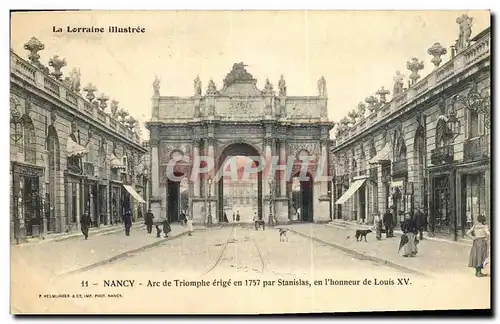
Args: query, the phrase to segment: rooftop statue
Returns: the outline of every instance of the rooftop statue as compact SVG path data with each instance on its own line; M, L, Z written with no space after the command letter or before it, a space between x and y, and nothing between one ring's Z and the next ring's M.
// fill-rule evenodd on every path
M155 75L155 79L153 83L154 94L155 96L159 96L160 94L159 89L160 91L160 79L156 76Z
M459 51L464 49L468 47L470 42L470 37L472 33L472 28L471 30L472 24L473 18L472 18L465 14L464 14L456 19L457 24L459 24L459 37L457 45L458 45L458 49Z
M224 80L224 86L227 86L231 84L235 81L248 80L253 80L253 76L245 70L246 65L242 62L238 63L234 63L232 69L227 75Z
M279 96L282 97L286 96L286 92L287 90L286 86L286 82L285 82L283 74L282 74L278 84L279 90Z
M201 81L198 75L194 80L194 95L197 96L201 96L202 90L202 86Z

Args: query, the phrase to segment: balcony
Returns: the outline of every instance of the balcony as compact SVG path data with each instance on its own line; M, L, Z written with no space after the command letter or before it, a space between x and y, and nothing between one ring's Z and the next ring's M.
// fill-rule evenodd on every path
M453 145L447 145L431 150L431 164L436 165L440 165L453 163L454 159L454 149Z
M489 158L490 154L490 145L489 136L482 136L467 140L464 144L464 162L469 162L478 161Z
M88 176L95 176L95 172L93 163L89 162L84 162L83 168L84 170L84 174Z
M396 161L392 163L392 176L403 176L407 174L408 170L408 168L407 159L401 159L403 160Z

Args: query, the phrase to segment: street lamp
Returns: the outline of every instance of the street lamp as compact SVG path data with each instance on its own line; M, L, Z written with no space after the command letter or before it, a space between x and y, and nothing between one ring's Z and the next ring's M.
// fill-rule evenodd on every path
M270 193L269 196L269 226L274 226L273 206L274 184L274 180L273 178L269 178L269 182L268 180Z
M14 131L11 135L11 139L16 143L21 139L23 135L22 128L22 120L21 115L18 109L17 108L18 105L16 104L15 108L11 109L10 114L11 114L10 119L10 124L14 127Z
M327 192L329 199L329 216L331 221L333 220L332 215L332 192L333 191L329 190Z
M211 188L213 180L210 176L207 180L208 186L208 193L207 197L208 201L208 206L207 221L207 225L210 226L214 223L212 222L211 203Z

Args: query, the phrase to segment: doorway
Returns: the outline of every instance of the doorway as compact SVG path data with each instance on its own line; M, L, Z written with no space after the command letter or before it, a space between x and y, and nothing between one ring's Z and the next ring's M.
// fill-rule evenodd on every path
M26 232L26 236L32 236L35 234L39 234L41 223L41 217L40 210L41 212L39 189L39 181L38 177L23 177L23 194L25 222ZM36 225L38 228L38 233L34 233L34 228Z
M300 181L300 190L301 194L300 205L300 220L303 222L313 222L314 217L313 212L313 179L311 175L307 173L306 177L309 179L305 181Z
M170 223L175 222L180 222L180 181L172 181L170 178L167 183L168 188L167 189L167 218Z
M358 189L359 197L359 217L362 222L365 223L366 219L366 183L365 183Z

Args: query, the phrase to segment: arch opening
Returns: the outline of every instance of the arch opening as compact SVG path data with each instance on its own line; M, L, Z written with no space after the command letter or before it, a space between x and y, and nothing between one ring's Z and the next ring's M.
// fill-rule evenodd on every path
M313 205L314 198L313 193L314 185L313 178L311 173L307 172L305 177L300 175L300 173L294 173L291 179L292 187L292 206L297 216L297 220L303 222L314 222Z
M260 219L264 219L263 206L263 184L262 180L263 170L253 173L247 173L246 170L252 169L256 170L259 165L260 154L256 148L246 143L233 143L226 147L221 153L218 159L217 168L220 176L217 178L216 203L216 218L219 223L223 223L252 222L255 214Z

